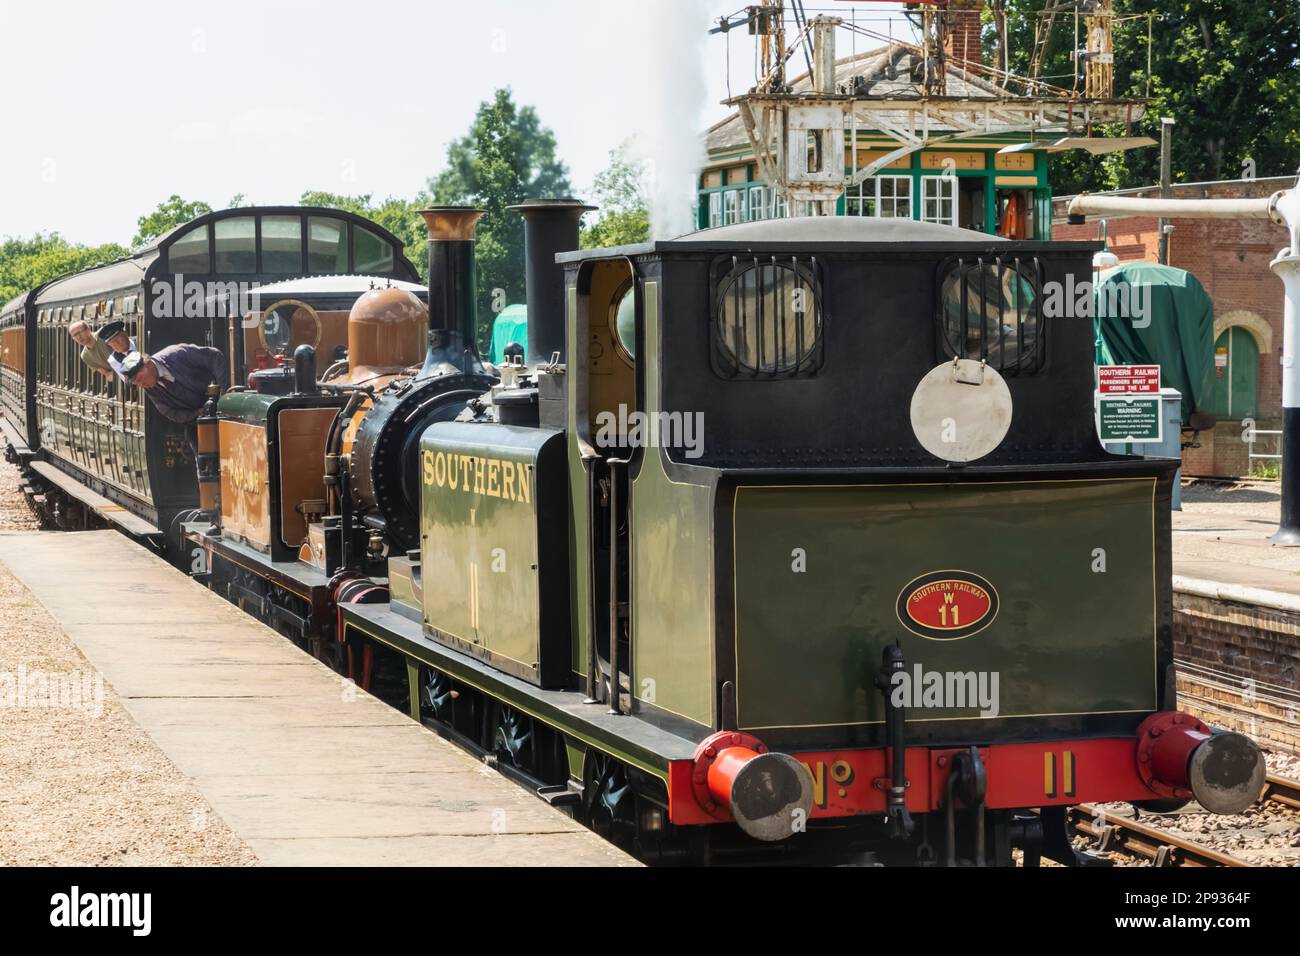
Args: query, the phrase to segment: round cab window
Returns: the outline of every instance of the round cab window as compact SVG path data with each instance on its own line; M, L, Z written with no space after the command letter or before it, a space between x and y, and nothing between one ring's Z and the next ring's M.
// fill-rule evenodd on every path
M986 263L956 264L948 270L941 287L941 319L945 350L950 357L983 361L1003 371L1030 371L1038 366L1041 332L1036 283L1024 269L1011 264Z
M318 348L321 335L321 322L315 310L304 303L294 300L287 300L275 304L264 311L258 328L262 346L272 355L288 355L299 345L307 344Z
M634 364L636 356L635 325L635 307L634 286L630 281L617 296L611 310L610 323L612 336L616 346L616 350L622 359L630 365Z
M789 377L815 373L821 361L822 314L813 280L793 263L770 261L740 265L722 280L719 292L715 335L722 371L733 376L758 377Z

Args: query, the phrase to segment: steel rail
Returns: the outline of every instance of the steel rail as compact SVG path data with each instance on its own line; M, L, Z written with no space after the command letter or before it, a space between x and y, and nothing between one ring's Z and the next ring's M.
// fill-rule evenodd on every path
M1215 867L1249 867L1248 862L1137 821L1109 814L1090 804L1081 804L1067 809L1067 819L1073 831L1097 841L1101 851L1115 851L1148 860L1153 866ZM1269 774L1259 802L1272 802L1293 810L1300 810L1300 781Z
M1246 862L1134 820L1111 815L1090 804L1081 804L1067 808L1067 820L1074 831L1097 841L1101 852L1113 851L1148 860L1154 867L1248 867Z
M1270 774L1266 778L1265 787L1262 793L1261 800L1271 801L1294 810L1300 810L1300 781Z

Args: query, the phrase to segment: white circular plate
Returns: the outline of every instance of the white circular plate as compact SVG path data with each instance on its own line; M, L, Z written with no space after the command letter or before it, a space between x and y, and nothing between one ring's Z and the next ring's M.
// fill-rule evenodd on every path
M911 425L920 444L934 456L949 462L969 462L986 456L999 446L1008 432L1012 417L1012 399L1005 380L997 371L974 360L961 359L938 366L922 378L913 395L910 409Z

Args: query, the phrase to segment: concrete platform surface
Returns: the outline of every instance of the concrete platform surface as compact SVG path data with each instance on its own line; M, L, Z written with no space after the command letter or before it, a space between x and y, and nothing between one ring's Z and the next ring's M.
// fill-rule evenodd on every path
M1230 485L1196 481L1183 487L1183 510L1173 512L1173 570L1175 575L1300 597L1300 548L1274 546L1267 540L1277 529L1280 516L1280 493L1278 483L1259 481Z
M633 866L636 862L577 823L397 711L359 689L275 633L115 531L77 533L31 532L0 534L0 560L24 583L120 696L125 708L265 865Z

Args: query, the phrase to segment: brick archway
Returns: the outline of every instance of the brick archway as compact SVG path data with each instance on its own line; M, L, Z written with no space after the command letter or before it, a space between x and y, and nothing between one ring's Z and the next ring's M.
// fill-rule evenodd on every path
M1273 350L1273 330L1266 320L1250 310L1234 310L1215 317L1213 331L1213 339L1216 343L1220 336L1230 328L1240 327L1249 332L1256 342L1261 355L1271 354Z

